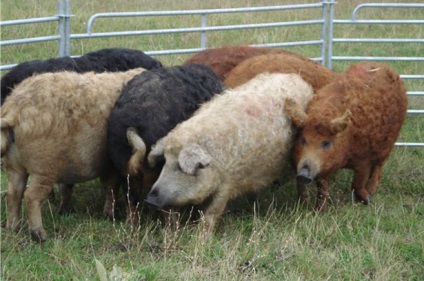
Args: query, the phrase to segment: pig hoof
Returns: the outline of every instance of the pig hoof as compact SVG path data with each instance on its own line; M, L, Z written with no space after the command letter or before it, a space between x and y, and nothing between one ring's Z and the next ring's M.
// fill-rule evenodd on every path
M31 237L33 241L40 243L42 243L46 241L47 236L46 232L42 229L31 230Z
M355 192L355 196L357 200L365 205L368 205L370 202L370 198L368 194L356 194Z
M365 205L369 205L370 203L369 195L365 200L361 200L361 204L362 203Z

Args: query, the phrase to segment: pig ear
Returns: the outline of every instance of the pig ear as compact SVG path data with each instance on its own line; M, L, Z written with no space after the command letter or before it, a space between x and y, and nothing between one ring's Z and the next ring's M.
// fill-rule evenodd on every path
M152 149L148 156L148 162L151 167L154 168L157 164L158 163L164 160L164 138L161 138L156 144L152 146Z
M184 172L190 175L195 175L198 169L206 167L210 164L211 158L198 144L189 144L182 149L179 154L178 161L181 168Z
M133 175L137 174L143 164L144 159L146 151L146 147L144 142L140 136L139 136L134 128L131 127L127 129L127 131L126 135L127 135L128 142L133 149L133 153L128 163L128 172Z
M331 131L334 133L332 134L336 134L344 130L348 126L351 121L351 118L352 114L350 110L346 110L343 116L333 119L330 123Z
M307 115L301 107L292 99L286 99L285 104L285 109L287 113L296 127L301 128L303 128L305 124L307 117Z

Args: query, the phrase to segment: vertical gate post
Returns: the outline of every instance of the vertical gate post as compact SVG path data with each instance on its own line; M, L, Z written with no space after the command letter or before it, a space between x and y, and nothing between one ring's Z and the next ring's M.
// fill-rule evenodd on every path
M71 17L70 4L70 0L65 0L65 35L64 33L65 40L65 51L64 55L66 56L70 56L71 55L70 48L71 27L70 26Z
M64 35L65 31L64 14L64 3L61 1L59 1L58 4L58 31L59 33L58 56L61 57L65 56L65 44Z
M59 43L59 57L68 56L70 56L70 5L69 0L62 1L62 0L58 2L58 22L59 38L60 36Z
M328 20L329 23L327 40L327 62L326 66L330 69L332 69L332 65L333 47L334 27L334 16L335 4L335 0L330 0L329 5L329 14L330 16Z
M201 31L201 36L200 41L201 39L201 46L199 46L203 49L207 48L206 47L206 33L205 31ZM202 28L206 27L207 23L206 22L206 14L201 14L201 26Z
M322 17L323 21L321 35L321 44L320 53L321 63L322 65L326 65L326 60L325 56L327 43L327 26L329 22L328 15L328 0L323 0L322 3Z

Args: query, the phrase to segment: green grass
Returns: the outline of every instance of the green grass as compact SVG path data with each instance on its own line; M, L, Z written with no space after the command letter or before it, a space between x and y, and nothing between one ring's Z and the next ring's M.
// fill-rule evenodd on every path
M271 186L262 193L256 208L243 197L232 203L220 222L216 234L208 241L202 241L200 227L192 220L182 219L178 230L162 224L161 216L144 208L140 227L131 227L124 224L125 210L123 202L119 202L116 220L109 221L102 218L103 195L97 180L76 186L73 200L76 212L66 216L58 216L59 194L43 206L43 223L49 237L43 245L31 242L26 224L17 234L6 229L6 201L3 195L0 201L1 229L1 253L0 280L100 280L103 266L111 280L361 280L422 280L424 273L424 149L396 147L384 169L383 179L370 206L364 206L353 201L350 186L353 172L345 170L336 174L330 186L331 206L326 213L317 216L313 211L315 187L309 187L313 198L304 206L299 206L296 201L295 183L290 178L286 184ZM281 5L281 1L246 0L240 1L124 1L72 1L72 33L84 33L88 17L96 12L174 10L273 5ZM124 47L148 50L199 47L199 34L127 37L72 41L72 56L107 47ZM283 28L266 30L219 32L208 33L208 47L239 43L252 44L286 41L297 41L320 37L316 28ZM367 44L338 44L334 49L336 55L423 56L424 44ZM424 37L424 27L419 25L388 25L370 28L364 25L355 27L336 27L336 37ZM150 18L142 19L103 21L96 22L95 31L101 31L189 26L199 26L199 18L189 18L168 20ZM0 19L5 20L53 15L58 11L55 1L2 1ZM57 56L57 43L53 42L5 47L1 49L1 63L6 64ZM281 12L270 15L264 13L228 16L216 15L208 19L208 24L218 25L312 18L320 17L320 11L299 13ZM56 26L49 24L1 28L1 39L8 39L56 34ZM424 142L424 118L420 116L408 116L399 141ZM422 74L424 62L387 62L402 74ZM362 1L337 1L336 18L348 19L354 6ZM415 9L390 10L390 18L421 19L423 11ZM388 18L388 11L372 9L360 13L360 18ZM158 56L167 65L181 64L189 55ZM312 58L319 55L319 49L313 46L289 48ZM408 91L423 91L424 82L407 80ZM410 97L410 108L423 109L423 97ZM341 72L351 62L334 62L334 69ZM2 196L7 189L7 179L3 171L1 177ZM191 210L186 210L182 217L188 217ZM198 217L198 212L194 209L192 217ZM23 206L23 217L25 222L26 214ZM290 0L282 4L297 2Z

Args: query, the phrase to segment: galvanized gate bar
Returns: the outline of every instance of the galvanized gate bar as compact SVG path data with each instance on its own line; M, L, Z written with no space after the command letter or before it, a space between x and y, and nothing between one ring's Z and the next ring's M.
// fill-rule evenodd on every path
M334 20L334 23L339 24L353 24L351 23L360 24L423 24L424 22L424 20Z
M320 40L317 40L313 41L302 41L294 42L280 43L258 44L253 44L249 46L264 47L288 47L293 46L312 45L316 45L322 43L322 41ZM153 51L144 51L146 54L154 56L162 55L175 54L186 54L195 53L204 50L204 48L192 48L190 49L175 49L171 50ZM316 58L312 58L313 60L318 61L322 61L322 58L318 57Z
M0 27L16 25L28 24L37 23L43 23L47 22L58 21L58 17L56 16L52 16L50 17L31 18L26 19L10 20L4 21L0 21Z
M394 38L389 39L383 38L337 38L333 39L333 42L340 43L424 43L424 39L420 39Z
M395 146L413 147L424 147L424 143L407 142L397 142L396 141Z
M81 34L72 34L70 39L84 39L88 38L111 37L143 35L161 34L182 33L198 32L209 31L217 31L234 30L241 29L264 28L268 28L288 26L310 25L313 24L323 24L323 20L312 20L308 21L303 21L281 22L268 23L256 24L250 24L230 25L224 26L202 27L179 28L165 29L146 30L128 31L106 32L91 33Z
M383 61L424 61L424 57L382 57L362 56L332 56L332 60L351 60L360 61L371 60L378 61L376 60Z
M357 15L359 11L360 10L364 8L371 8L369 7L376 8L424 8L424 4L414 3L365 3L359 5L355 7L354 11L352 13L352 20L356 20Z
M323 7L323 3L316 3L314 4L307 4L289 5L277 6L255 7L238 8L222 9L216 9L194 10L170 11L160 11L138 12L127 12L105 13L98 13L91 16L87 24L87 34L91 34L93 32L91 31L95 20L99 18L118 17L134 17L157 16L166 16L189 15L198 15L221 14L230 13L253 12L261 12L283 10L301 9L312 8L319 8Z
M22 39L6 40L0 41L0 47L4 46L13 45L23 44L30 43L35 43L40 42L51 41L60 39L60 36L58 35L52 35L54 36L49 36L35 37Z

